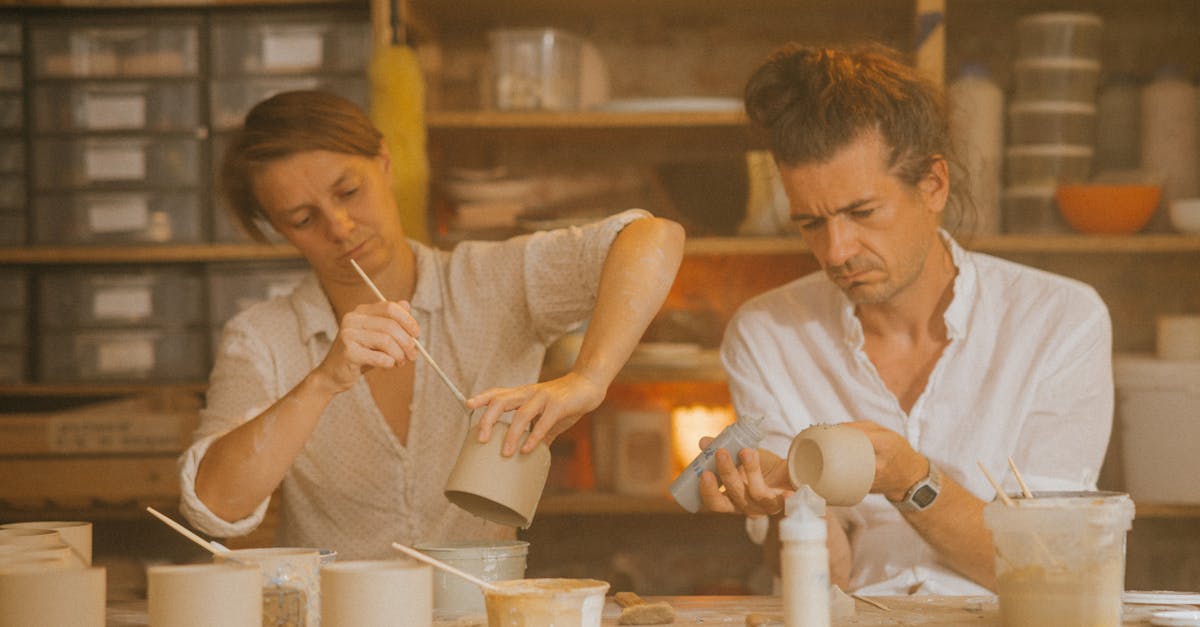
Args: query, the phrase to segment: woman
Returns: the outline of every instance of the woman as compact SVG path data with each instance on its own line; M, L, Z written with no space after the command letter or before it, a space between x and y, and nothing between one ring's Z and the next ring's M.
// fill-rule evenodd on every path
M477 519L447 502L441 492L468 428L469 414L415 348L415 337L466 395L469 409L481 408L481 439L486 441L499 414L514 409L504 454L521 454L557 436L603 400L606 390L665 298L681 259L683 234L679 225L634 209L582 228L543 232L506 241L463 243L448 253L405 239L390 186L392 164L381 134L355 105L333 94L307 91L278 94L253 108L228 149L221 172L222 191L242 225L261 240L260 222L269 224L299 250L314 271L292 294L251 308L226 324L196 439L181 459L182 511L197 528L219 537L247 534L261 522L272 492L281 487L280 545L332 547L345 559L391 556L390 543L457 538L511 538L514 530ZM535 384L546 345L591 317L575 367L558 379ZM380 302L349 262L354 259L389 300ZM524 448L517 451L518 437L532 427Z

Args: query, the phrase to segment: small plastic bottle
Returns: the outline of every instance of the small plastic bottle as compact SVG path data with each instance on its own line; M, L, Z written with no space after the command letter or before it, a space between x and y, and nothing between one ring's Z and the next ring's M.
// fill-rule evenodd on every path
M671 484L669 489L675 500L688 512L695 513L701 508L700 477L704 471L714 471L716 462L715 454L718 449L727 449L736 463L741 449L749 447L757 447L763 436L762 428L763 416L741 418L727 426L701 453L697 455Z
M967 187L975 205L978 220L976 231L983 234L994 234L1000 232L1001 178L1004 143L1004 95L1002 90L992 79L986 66L976 63L964 66L958 78L949 85L947 93L950 107L951 135L955 151L964 170Z
M785 517L780 521L782 599L785 627L829 627L831 623L829 560L826 538L825 501L805 485L788 498L785 505Z

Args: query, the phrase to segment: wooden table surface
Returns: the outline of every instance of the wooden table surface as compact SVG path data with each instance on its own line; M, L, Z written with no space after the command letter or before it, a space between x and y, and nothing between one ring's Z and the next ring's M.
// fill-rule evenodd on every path
M997 604L995 597L962 597L915 596L911 597L872 597L889 608L885 611L859 601L855 602L855 615L834 620L833 625L837 627L864 625L897 625L914 626L933 625L984 626L999 625ZM667 597L645 597L647 601L666 601L676 609L677 619L674 625L680 626L745 625L746 616L753 613L773 619L776 626L782 626L781 598L772 596L671 596ZM113 602L108 609L108 627L130 627L147 625L146 601ZM1147 625L1149 614L1153 609L1167 609L1162 606L1126 606L1123 625ZM478 616L452 621L434 621L435 627L475 627L485 625L484 617ZM617 625L620 609L609 596L603 615L603 626Z

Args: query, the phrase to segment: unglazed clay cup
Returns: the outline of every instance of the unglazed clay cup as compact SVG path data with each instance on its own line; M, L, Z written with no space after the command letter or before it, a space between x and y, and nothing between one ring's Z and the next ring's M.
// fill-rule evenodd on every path
M56 546L64 543L59 533L55 530L27 528L2 528L0 532L0 545L43 546Z
M549 448L542 442L530 453L518 452L509 457L501 456L501 449L509 424L499 422L494 425L491 437L487 443L478 443L479 425L475 424L468 431L464 443L446 484L444 494L452 503L477 516L504 525L527 528L531 523L547 479L551 458ZM522 437L522 444L528 434Z
M448 564L488 582L523 578L525 574L529 543L521 540L478 540L474 541L430 541L417 543L413 548L431 557ZM485 610L483 593L477 585L462 578L439 569L433 572L433 604L439 618L455 619L468 614L482 614Z
M485 590L488 627L556 627L566 625L582 627L600 627L606 592L610 587L607 582L591 579L527 579L496 582L497 590Z
M149 624L155 627L261 627L263 612L261 571L257 564L236 564L229 562L218 564L154 565L147 569Z
M407 558L376 561L350 561L326 565L321 568L322 612L323 627L429 627L433 621L432 567Z
M830 505L849 506L857 504L868 494L873 483L875 470L875 458L873 446L868 436L862 431L844 424L816 424L805 429L792 439L787 458L788 475L794 489L807 484Z
M43 545L39 546L14 544L0 545L0 566L10 565L20 563L40 563L48 567L59 568L78 568L83 566L76 553L66 544L60 543L53 545Z
M29 563L0 568L0 627L104 627L106 619L105 607L106 591L106 571L103 567L85 568L47 569Z
M77 555L84 566L92 566L92 523L84 521L34 521L32 522L22 522L0 525L0 529L19 528L46 529L57 531L62 541L68 545Z
M320 582L319 578L320 556L318 549L283 547L234 550L214 555L214 563L238 562L244 564L256 564L261 568L262 616L264 625L293 625L297 627L317 627L320 623Z

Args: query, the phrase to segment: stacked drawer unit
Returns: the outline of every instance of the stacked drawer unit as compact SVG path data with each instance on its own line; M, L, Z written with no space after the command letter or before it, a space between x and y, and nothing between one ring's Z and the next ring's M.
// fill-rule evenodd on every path
M205 241L202 210L205 130L200 114L199 19L177 15L159 17L150 25L140 22L95 19L82 26L60 20L30 24L34 70L33 93L32 240L40 244L86 244L184 243Z
M22 245L26 243L28 218L25 179L25 146L23 136L24 120L23 31L19 17L0 14L0 246Z
M20 383L27 379L28 332L27 273L23 270L5 268L0 270L0 384Z
M1086 13L1055 13L1032 14L1021 18L1017 23L1018 55L1014 65L1014 92L1008 108L1008 144L1005 155L1004 230L1013 233L1057 233L1068 230L1055 205L1055 189L1060 182L1084 182L1089 178L1095 142L1096 94L1100 72L1100 52L1103 23L1100 17Z
M205 318L203 274L199 268L182 266L159 268L98 267L82 270L69 268L44 270L37 280L38 373L40 381L56 383L133 382L191 382L205 379L209 366Z
M214 355L219 346L224 325L237 314L257 304L275 298L288 296L309 272L308 264L302 260L266 262L215 263L210 265L207 272L207 281L210 331Z
M212 24L210 45L212 76L210 87L211 127L213 131L213 172L217 172L230 132L239 127L249 109L262 100L283 91L317 89L329 91L348 98L367 110L369 92L366 71L372 45L368 15L344 11L288 13L233 17L216 16ZM213 239L219 242L245 242L248 238L228 213L219 197L213 197ZM268 225L263 225L264 232L273 234Z

